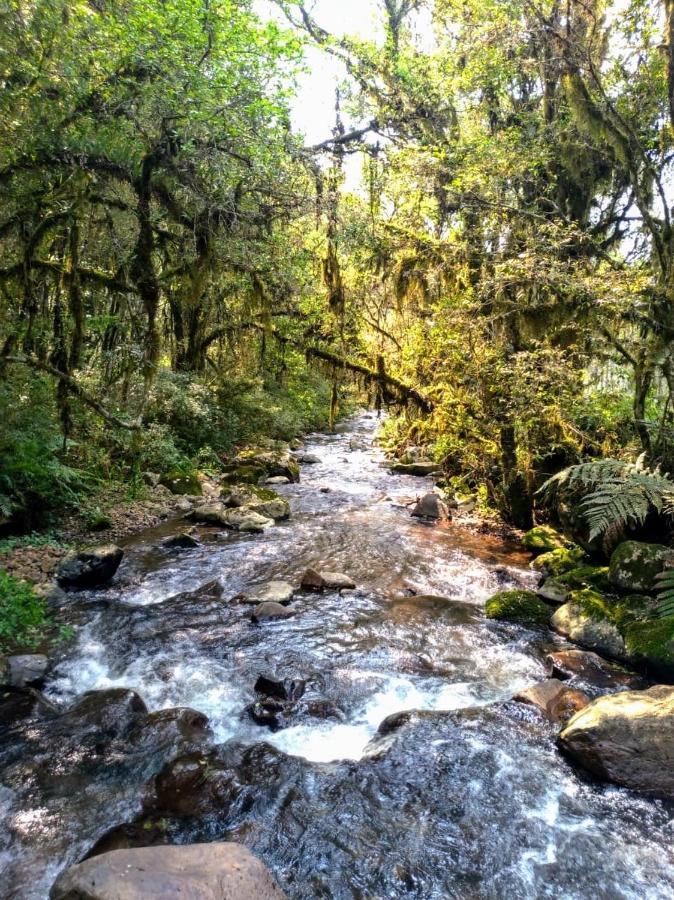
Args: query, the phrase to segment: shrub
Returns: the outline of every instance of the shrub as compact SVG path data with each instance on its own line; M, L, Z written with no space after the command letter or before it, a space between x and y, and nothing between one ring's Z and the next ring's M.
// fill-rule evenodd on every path
M5 651L14 647L34 648L40 641L51 624L46 612L44 601L37 596L30 585L11 576L6 571L0 571L0 650Z

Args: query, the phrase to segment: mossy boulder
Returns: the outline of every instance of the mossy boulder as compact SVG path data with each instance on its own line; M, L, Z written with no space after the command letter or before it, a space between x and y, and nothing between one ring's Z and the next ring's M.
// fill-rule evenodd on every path
M543 553L531 562L531 567L546 577L558 577L589 562L583 550L579 547L573 547L569 548L559 548Z
M291 511L289 502L271 489L252 485L237 485L227 492L223 492L223 500L227 506L234 508L245 508L276 521L288 519Z
M566 604L554 613L551 623L555 630L582 646L649 672L659 677L674 678L674 617L659 619L656 614L656 600L646 595L609 595L590 589L571 592Z
M608 577L608 567L600 566L584 565L561 574L558 578L559 582L568 587L569 590L576 590L586 588L592 588L602 592L611 592L611 586Z
M674 617L654 618L634 621L624 627L624 636L628 657L633 664L645 667L658 677L670 680L674 679Z
M486 603L485 611L487 618L492 619L503 620L525 625L547 625L550 619L550 608L535 592L523 590L510 590L500 592L492 596Z
M654 591L657 586L657 577L665 568L674 564L674 549L661 544L651 544L634 541L625 541L616 548L611 557L608 575L610 583L621 591L632 593L644 591Z
M534 527L525 533L522 538L522 543L525 548L533 553L540 554L549 552L565 546L564 538L551 527L546 525Z
M223 469L223 473L221 477L221 482L226 485L240 483L256 484L266 477L266 471L262 466L231 464L227 464Z
M285 476L295 483L300 481L300 466L298 461L288 450L266 451L260 451L256 449L242 451L237 457L235 464L241 467L261 468L263 477Z
M201 496L203 491L198 472L193 471L172 471L162 476L160 483L171 491L174 495L186 495Z

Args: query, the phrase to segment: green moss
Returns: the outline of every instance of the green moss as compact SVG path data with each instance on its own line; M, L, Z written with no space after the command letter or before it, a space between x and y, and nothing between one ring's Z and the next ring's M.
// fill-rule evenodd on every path
M497 593L488 600L485 609L487 618L503 620L529 625L548 625L551 613L549 606L533 592L522 590L511 590Z
M173 471L161 477L161 484L168 488L174 495L194 495L201 496L203 492L197 471Z
M588 561L586 555L582 549L578 547L560 548L544 553L536 558L531 564L532 568L553 577L558 577L567 572L577 568Z
M250 484L255 484L266 475L266 470L259 466L245 466L229 465L225 467L222 482L231 485L240 482Z
M637 663L645 665L654 672L669 678L674 677L674 616L661 619L636 620L624 628L624 638L627 650L632 660Z
M635 541L625 541L618 546L612 554L609 566L609 577L611 584L623 591L631 592L638 591L653 591L657 585L657 577L663 570L667 564L674 561L674 551L670 548L660 544L652 544Z
M588 587L594 588L601 592L611 592L611 587L608 578L608 567L593 566L587 565L572 569L559 576L557 580L562 584L567 586L571 589L580 589Z
M522 543L525 548L537 554L550 552L565 546L565 542L562 536L549 526L536 526L525 533L522 538Z

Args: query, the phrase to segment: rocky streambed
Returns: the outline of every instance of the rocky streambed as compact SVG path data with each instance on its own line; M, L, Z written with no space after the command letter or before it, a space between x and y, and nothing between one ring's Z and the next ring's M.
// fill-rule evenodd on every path
M674 894L673 806L602 782L571 762L557 747L558 726L532 702L514 702L552 674L588 697L643 686L597 661L563 653L573 647L543 625L529 627L485 618L484 602L499 589L525 589L535 584L528 555L515 545L444 522L432 525L409 514L427 484L416 475L388 471L371 443L377 421L368 413L352 420L339 434L311 440L299 483L273 484L291 508L291 518L249 531L233 530L228 512L184 536L186 521L176 519L130 540L114 580L106 588L69 593L66 603L77 634L50 668L41 691L4 696L14 707L0 736L0 896L44 899L59 871L85 857L116 848L234 841L246 845L265 863L290 898L452 897L665 898ZM260 615L264 603L278 606L284 614Z

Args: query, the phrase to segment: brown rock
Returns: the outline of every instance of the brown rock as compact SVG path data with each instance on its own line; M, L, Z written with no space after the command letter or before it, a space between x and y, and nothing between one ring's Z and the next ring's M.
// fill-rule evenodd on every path
M580 710L587 706L590 700L584 692L570 688L560 681L553 678L535 685L517 694L514 699L519 702L530 704L536 707L553 723L562 723L567 721Z
M268 601L258 604L254 610L251 617L253 622L259 622L267 620L282 619L290 617L294 614L294 610L275 602Z
M326 586L322 575L313 569L309 568L304 575L301 582L301 588L306 591L319 592L324 590Z
M609 662L594 652L574 649L552 652L545 658L551 667L551 673L554 677L563 679L576 678L589 683L599 688L618 688L625 687L637 690L645 688L647 684L645 680L636 674L614 663Z
M180 846L164 846L117 850L96 856L66 870L57 880L50 893L51 900L165 900L257 900L282 900L285 896L267 868L243 846L232 843L209 843Z
M558 738L562 749L599 778L642 792L674 800L674 686L657 686L648 690L616 693L598 698L573 717Z

